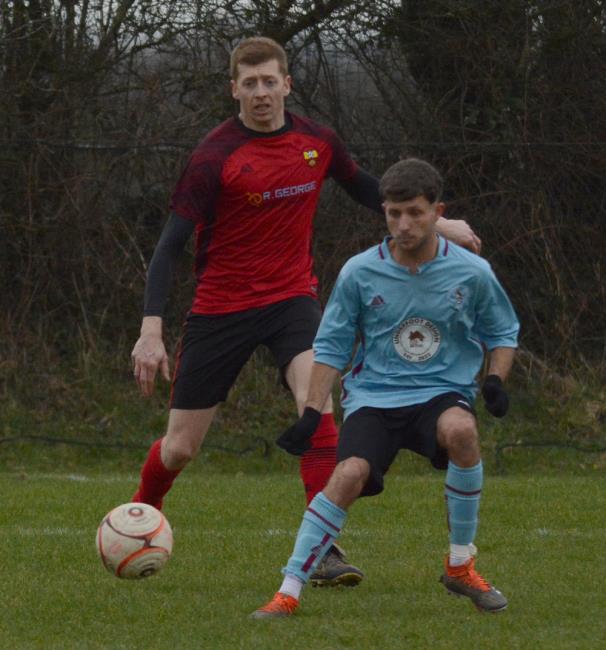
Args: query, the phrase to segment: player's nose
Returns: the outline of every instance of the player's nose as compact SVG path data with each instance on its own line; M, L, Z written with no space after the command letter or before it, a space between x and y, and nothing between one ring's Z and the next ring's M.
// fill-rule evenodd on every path
M410 228L410 220L405 216L401 216L398 221L398 230L401 232L407 232Z

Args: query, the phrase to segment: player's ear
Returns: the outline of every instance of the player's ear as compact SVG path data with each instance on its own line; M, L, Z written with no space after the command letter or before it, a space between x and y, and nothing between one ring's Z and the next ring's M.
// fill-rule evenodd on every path
M232 79L230 82L231 92L233 98L237 100L239 97L238 89L236 81Z
M446 208L446 204L443 202L438 202L436 205L435 212L436 210L436 216L441 217L444 215Z
M289 74L284 77L284 96L286 96L290 94L292 87L292 78Z

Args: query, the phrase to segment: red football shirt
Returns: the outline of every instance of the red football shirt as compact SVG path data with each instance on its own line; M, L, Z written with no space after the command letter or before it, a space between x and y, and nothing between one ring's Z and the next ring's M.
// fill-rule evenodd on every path
M349 180L358 168L334 132L305 118L286 112L286 125L278 131L267 134L249 130L236 118L229 119L210 132L194 151L172 195L171 211L196 223L195 271L198 282L191 312L205 314L220 314L268 305L291 297L304 295L315 296L317 284L311 253L313 221L322 184L327 175L339 180Z

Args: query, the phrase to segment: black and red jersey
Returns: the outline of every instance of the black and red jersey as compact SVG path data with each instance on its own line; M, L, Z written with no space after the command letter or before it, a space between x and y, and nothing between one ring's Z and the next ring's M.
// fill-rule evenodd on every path
M333 131L310 120L287 112L285 126L277 132L261 133L248 129L236 118L229 119L210 132L194 151L172 195L171 211L196 224L195 272L198 281L191 312L205 314L220 314L268 305L295 296L316 294L317 285L311 253L313 221L323 181L328 175L339 181L347 181L356 173L357 166Z

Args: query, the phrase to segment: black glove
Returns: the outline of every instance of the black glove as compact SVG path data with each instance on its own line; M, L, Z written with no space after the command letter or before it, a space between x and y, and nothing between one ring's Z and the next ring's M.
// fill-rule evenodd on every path
M503 387L501 378L497 375L491 374L485 378L482 388L482 393L488 412L494 416L499 418L504 416L507 412L509 407L509 399L507 394Z
M306 407L302 415L299 420L280 435L276 440L276 444L289 453L295 455L300 456L311 447L311 438L320 423L321 416L320 412L310 407Z

